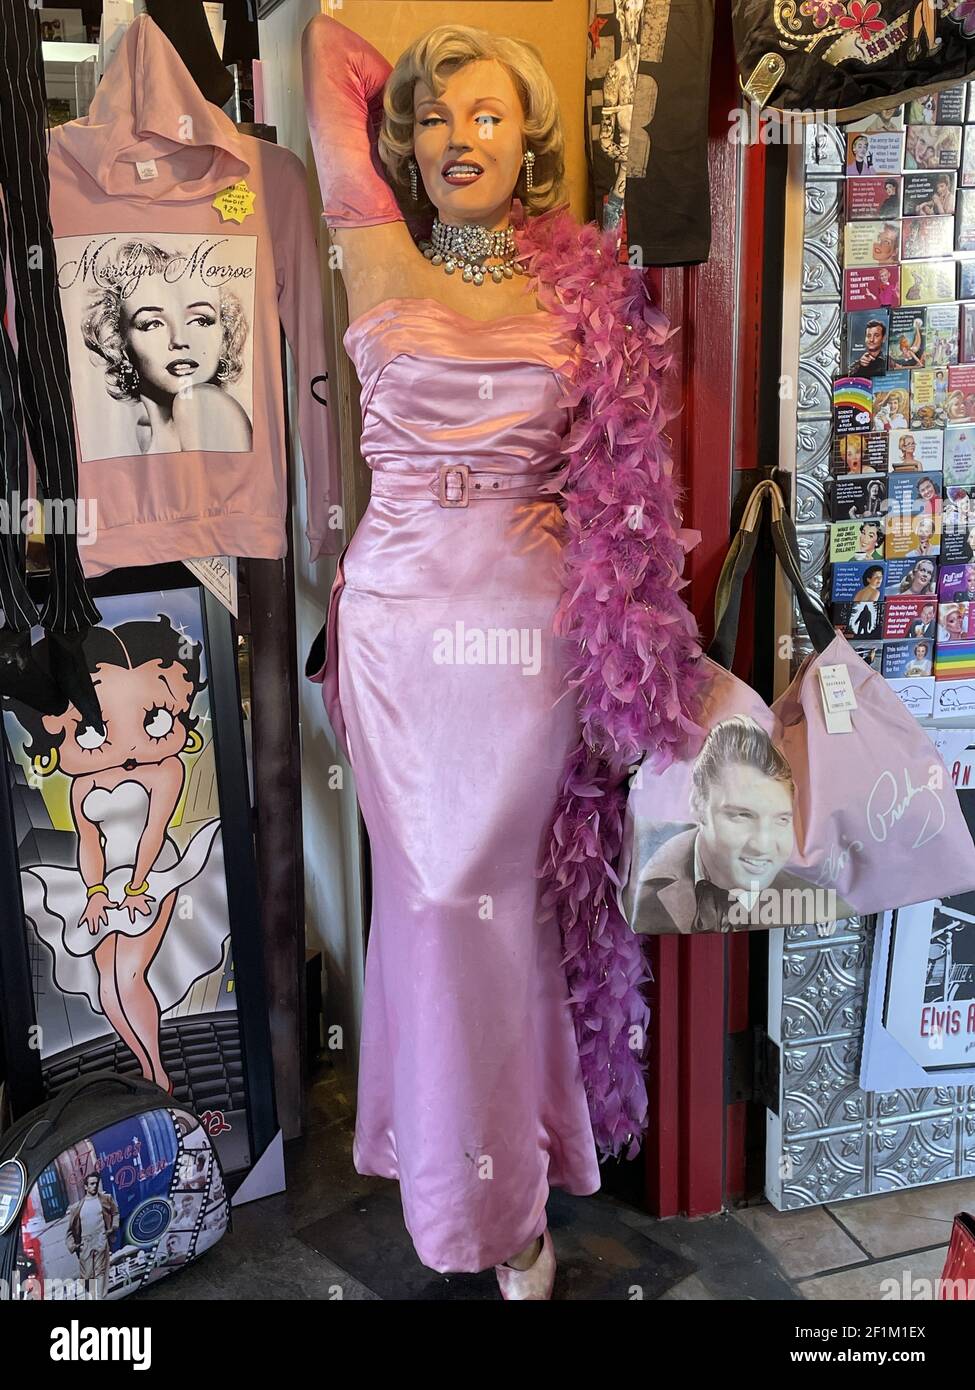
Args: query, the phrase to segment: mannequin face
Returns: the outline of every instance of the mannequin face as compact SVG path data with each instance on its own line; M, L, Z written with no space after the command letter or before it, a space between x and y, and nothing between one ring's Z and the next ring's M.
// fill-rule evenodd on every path
M476 223L492 229L507 223L513 191L522 167L524 112L512 79L500 64L492 60L472 62L458 69L450 76L439 98L421 81L414 88L414 153L422 182L442 221L455 224Z

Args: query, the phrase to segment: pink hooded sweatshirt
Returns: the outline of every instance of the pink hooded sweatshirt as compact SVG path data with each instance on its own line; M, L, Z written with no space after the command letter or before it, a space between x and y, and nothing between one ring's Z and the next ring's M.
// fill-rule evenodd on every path
M91 525L97 540L80 549L86 574L93 577L114 568L220 555L279 558L286 554L287 462L281 364L281 324L292 349L307 492L311 559L341 551L339 453L330 446L320 276L303 164L288 150L239 133L226 115L205 100L170 42L146 15L135 19L103 78L87 117L54 129L50 149L51 205L79 449L79 497L98 507Z

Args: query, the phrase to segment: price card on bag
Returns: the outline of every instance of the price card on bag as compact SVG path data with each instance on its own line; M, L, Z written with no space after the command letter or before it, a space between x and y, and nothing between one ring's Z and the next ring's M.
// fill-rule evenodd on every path
M849 669L845 664L820 666L818 674L828 734L852 732L852 722L849 714L858 707L853 689Z

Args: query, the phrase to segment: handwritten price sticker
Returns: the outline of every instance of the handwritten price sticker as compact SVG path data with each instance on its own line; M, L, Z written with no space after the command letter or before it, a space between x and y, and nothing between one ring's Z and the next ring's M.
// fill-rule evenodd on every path
M848 667L842 664L820 667L820 678L824 695L829 712L853 710L857 708L857 704Z
M852 723L849 712L856 708L856 701L848 668L844 664L819 667L819 675L827 732L831 734L852 732Z
M214 199L212 205L221 215L223 221L234 221L241 224L247 216L253 214L256 194L249 189L246 180L241 180L217 195Z

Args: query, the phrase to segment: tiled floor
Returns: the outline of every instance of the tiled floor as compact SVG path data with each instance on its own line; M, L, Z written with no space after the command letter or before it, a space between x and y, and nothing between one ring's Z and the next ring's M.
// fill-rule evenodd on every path
M547 1212L560 1263L554 1298L572 1300L768 1300L880 1298L905 1276L933 1281L941 1271L953 1212L975 1205L975 1182L963 1182L801 1212L778 1213L763 1205L696 1220L656 1220L633 1206L604 1194L584 1199L553 1192ZM201 1261L141 1296L156 1299L392 1300L498 1300L494 1274L440 1276L419 1264L403 1222L396 1184L355 1174L351 1159L353 1098L343 1072L324 1068L312 1091L309 1130L304 1138L286 1146L288 1192L235 1210L233 1232Z
M934 1282L942 1273L954 1213L975 1208L975 1180L964 1179L792 1212L777 1212L767 1205L737 1211L735 1215L777 1259L803 1299L916 1299L923 1300L935 1293Z

